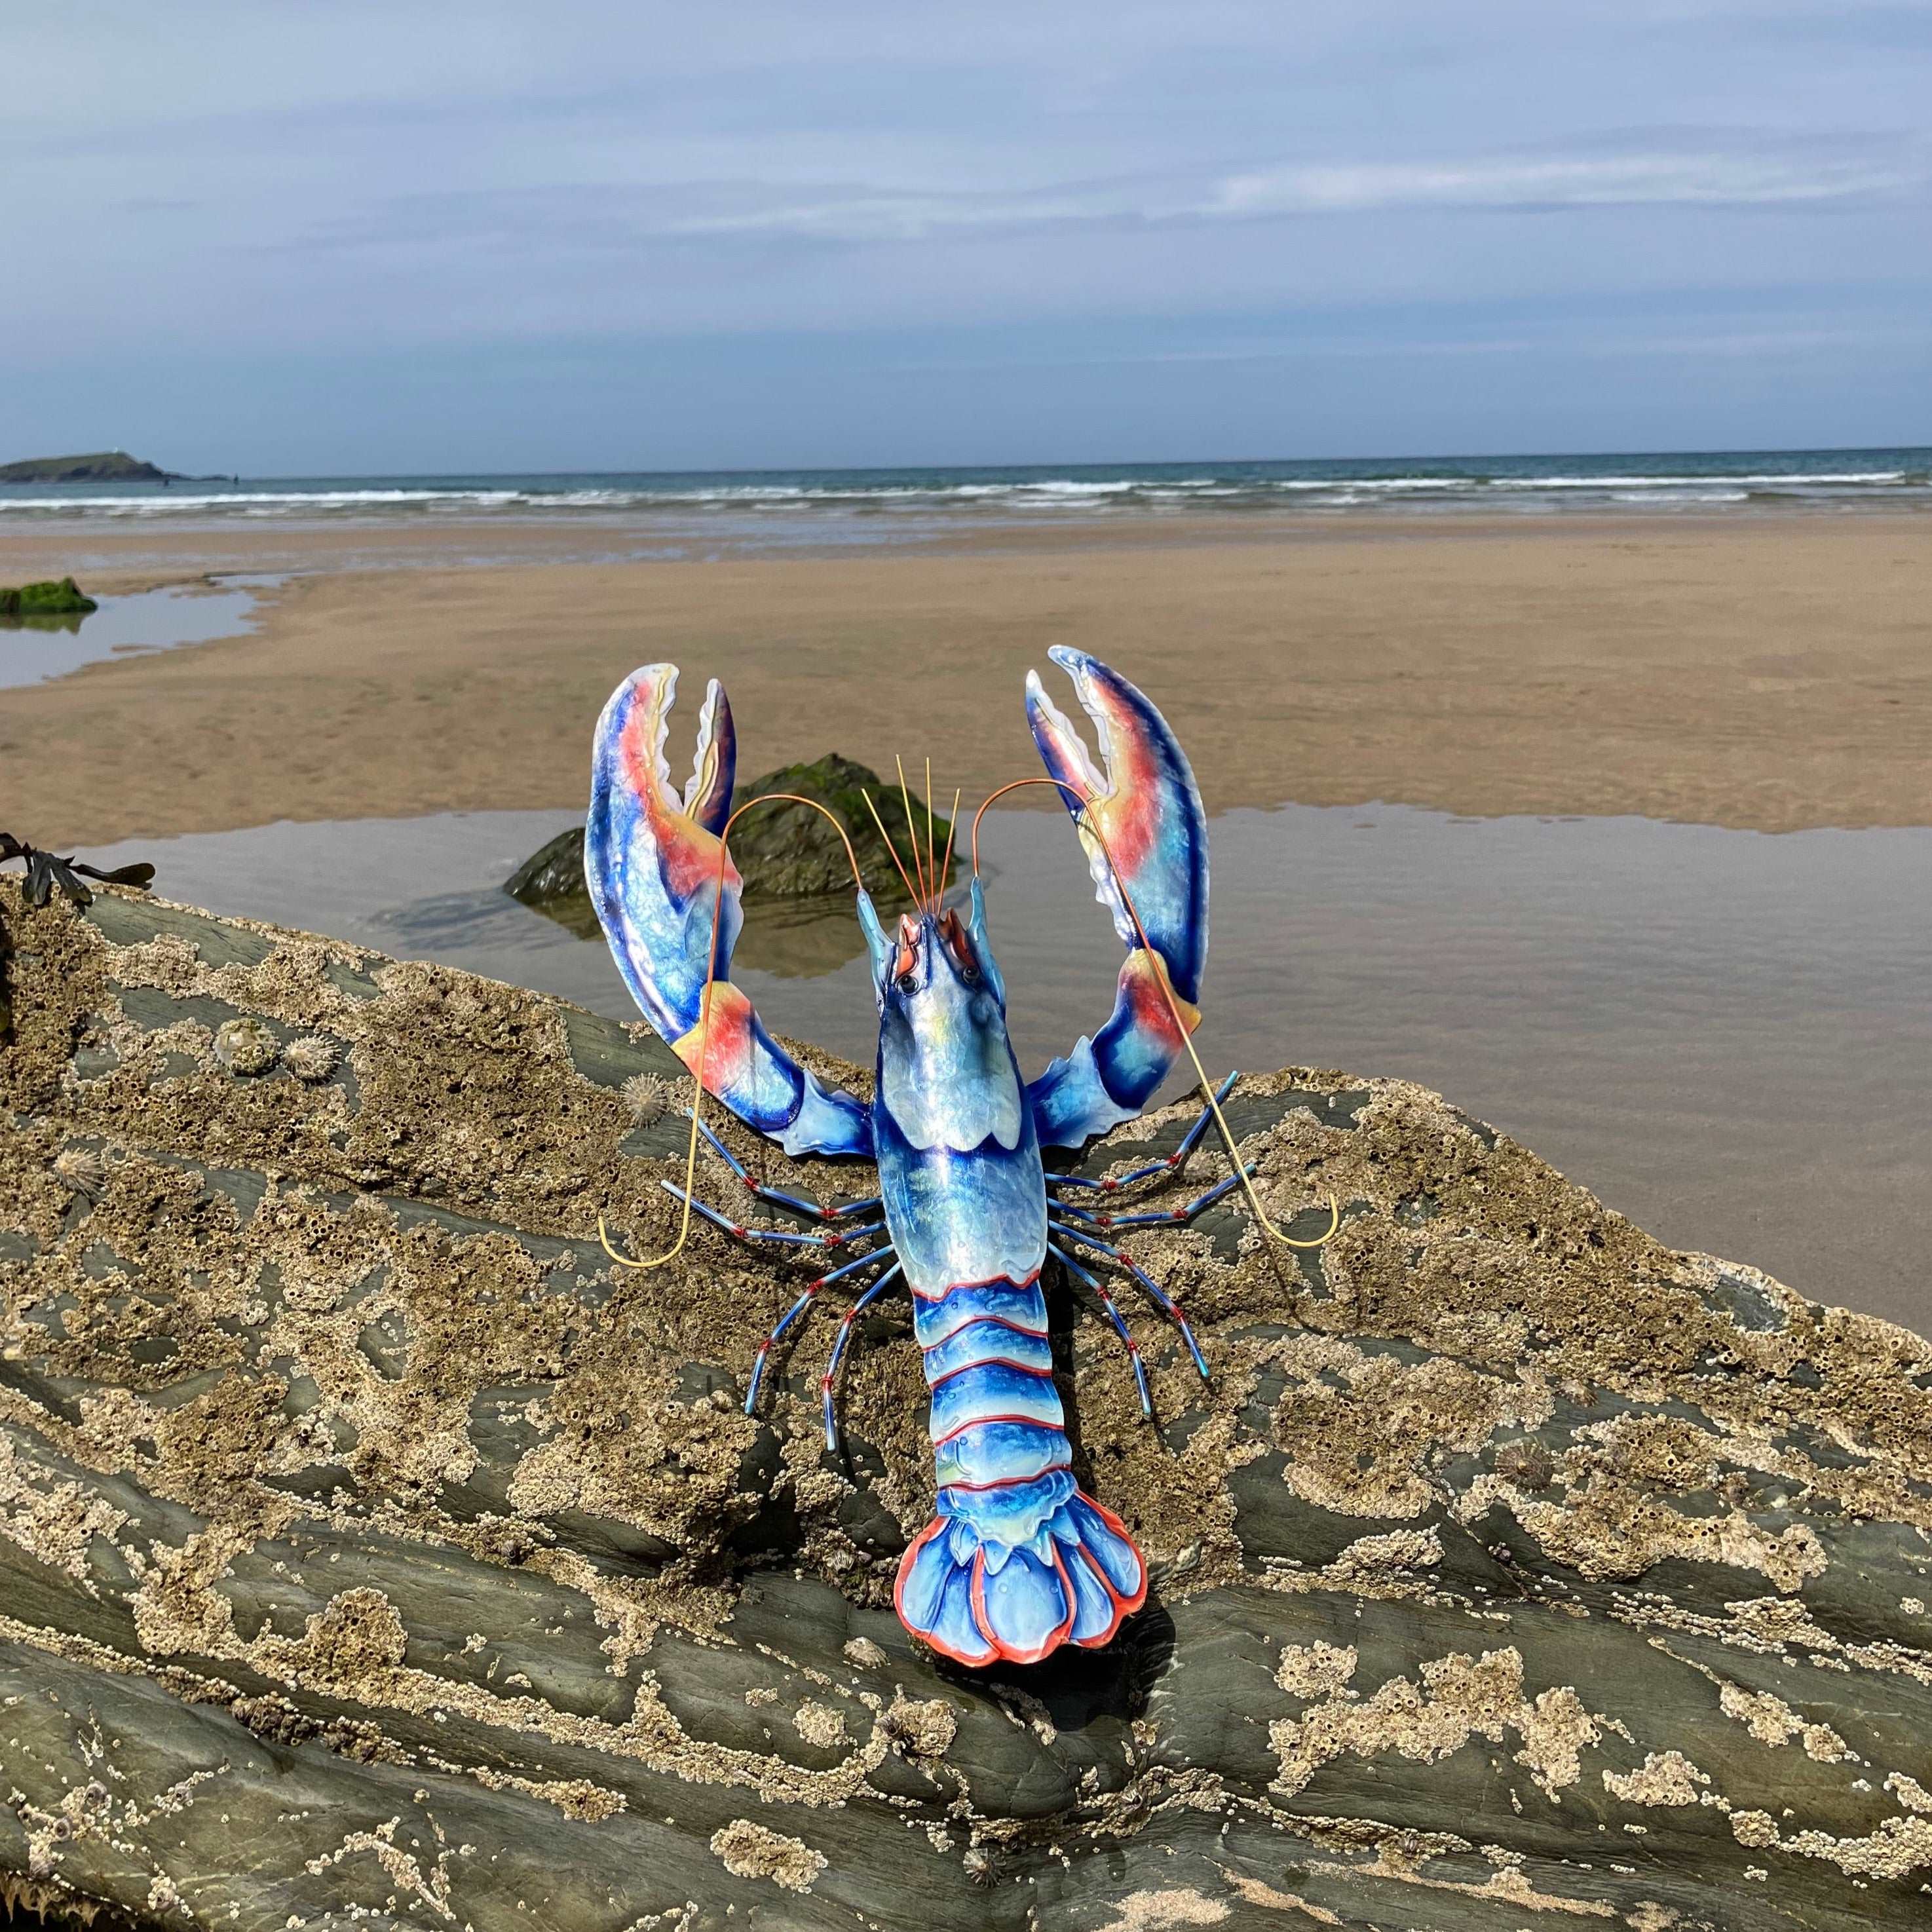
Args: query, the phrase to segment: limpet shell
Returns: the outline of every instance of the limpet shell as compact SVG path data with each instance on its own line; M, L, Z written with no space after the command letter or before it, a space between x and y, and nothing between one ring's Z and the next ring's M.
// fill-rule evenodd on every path
M213 1049L218 1060L236 1075L254 1076L265 1072L274 1065L280 1048L274 1032L260 1020L242 1016L223 1022L214 1034Z
M52 1162L54 1172L69 1188L90 1198L98 1198L104 1190L107 1179L107 1167L104 1158L96 1150L80 1148L64 1148Z
M1520 1438L1505 1444L1496 1453L1495 1466L1497 1473L1518 1487L1534 1492L1547 1489L1555 1480L1557 1468L1553 1458L1544 1444L1530 1438Z
M292 1040L282 1049L281 1059L290 1072L302 1082L314 1084L326 1081L341 1063L341 1051L336 1042L322 1035L308 1035Z

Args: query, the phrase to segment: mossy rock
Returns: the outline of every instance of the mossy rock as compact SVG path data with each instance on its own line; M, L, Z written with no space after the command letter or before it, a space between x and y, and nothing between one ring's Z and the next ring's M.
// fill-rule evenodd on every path
M883 912L910 903L886 843L865 802L868 791L902 859L911 868L912 854L906 807L896 784L856 762L830 753L813 762L785 766L736 788L736 804L779 791L800 794L825 805L846 830L871 896ZM730 836L733 858L744 880L745 900L814 900L850 895L852 878L842 841L820 814L796 802L776 802L741 819ZM584 937L596 937L599 929L583 875L584 829L573 826L548 842L512 874L504 892ZM949 819L914 802L909 826L922 848L944 855L952 829ZM962 859L955 852L948 866L948 882L958 874Z
M855 1330L837 1396L847 1453L825 1450L819 1381L837 1310L821 1305L774 1352L754 1414L743 1396L758 1345L812 1270L700 1226L671 1264L638 1274L605 1257L597 1221L649 1252L669 1244L686 1144L682 1069L649 1033L474 976L103 888L91 905L31 907L0 878L0 973L14 1008L0 1080L0 1904L76 1924L494 1932L1160 1932L1160 1928L1820 1932L1924 1926L1932 1846L1932 1346L1890 1323L1811 1304L1747 1267L1667 1250L1520 1145L1414 1084L1301 1067L1240 1082L1226 1112L1268 1209L1302 1238L1342 1215L1328 1246L1286 1256L1226 1201L1193 1226L1136 1228L1131 1250L1190 1310L1212 1382L1145 1304L1124 1296L1157 1410L1149 1426L1105 1310L1054 1272L1048 1301L1079 1479L1126 1520L1150 1558L1150 1602L1108 1648L998 1672L962 1671L914 1646L890 1609L897 1558L934 1508L926 1394L906 1304L882 1301ZM843 1199L874 1190L866 1163L793 1162L713 1115L751 1171L770 1186ZM1194 1110L1177 1104L1098 1142L1082 1172L1115 1174L1174 1148ZM1158 1204L1208 1184L1222 1159L1208 1143ZM224 1028L260 1036L251 1072L220 1049ZM748 1214L715 1162L704 1192Z
M82 592L71 576L60 580L34 582L15 588L0 587L0 617L26 618L40 616L61 616L88 614L99 608L97 602Z

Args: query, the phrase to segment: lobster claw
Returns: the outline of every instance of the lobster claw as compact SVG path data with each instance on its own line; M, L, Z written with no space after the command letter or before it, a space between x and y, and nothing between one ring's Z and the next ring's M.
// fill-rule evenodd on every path
M754 1129L777 1138L788 1153L864 1154L871 1149L869 1116L862 1101L822 1085L769 1036L746 995L729 981L732 953L742 926L742 877L724 853L720 895L720 859L734 782L735 740L729 705L721 686L711 681L700 719L695 770L681 796L672 789L664 750L678 674L674 664L642 666L617 688L600 716L593 742L592 794L584 838L586 883L620 972L644 1016L708 1090Z
M1098 1034L1052 1064L1029 1090L1042 1144L1072 1147L1139 1113L1164 1078L1199 1019L1197 1002L1208 945L1208 852L1204 807L1189 763L1161 714L1135 686L1094 656L1066 646L1053 646L1048 656L1072 676L1081 704L1096 725L1104 770L1096 770L1082 739L1030 671L1026 685L1029 720L1049 776L1071 791L1064 795L1086 849L1096 891L1127 951L1112 1016Z

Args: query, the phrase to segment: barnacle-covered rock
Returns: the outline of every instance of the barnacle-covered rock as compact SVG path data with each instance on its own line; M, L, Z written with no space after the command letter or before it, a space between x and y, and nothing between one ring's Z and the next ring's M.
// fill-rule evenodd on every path
M0 1900L69 1922L269 1932L322 1927L1036 1932L1199 1926L1814 1932L1924 1924L1932 1863L1932 1347L1886 1322L1810 1304L1748 1268L1665 1250L1520 1147L1417 1086L1304 1069L1241 1082L1226 1109L1272 1214L1310 1236L1332 1189L1342 1227L1319 1252L1268 1250L1231 1198L1190 1227L1140 1231L1132 1252L1186 1303L1215 1373L1204 1388L1166 1326L1124 1297L1152 1379L1158 1426L1140 1424L1130 1371L1097 1306L1055 1282L1056 1343L1081 1480L1130 1522L1155 1579L1148 1607L1106 1652L981 1675L920 1652L891 1612L894 1567L933 1503L923 1384L904 1306L880 1300L855 1332L840 1392L849 1456L827 1456L817 1412L830 1310L794 1325L751 1418L742 1396L757 1345L803 1285L801 1270L700 1226L674 1264L643 1276L617 1269L596 1240L600 1210L646 1250L669 1246L688 1135L676 1062L631 1030L507 986L118 892L34 909L0 884ZM215 1039L340 1043L356 1077L239 1079ZM1116 1132L1084 1163L1096 1177L1166 1152L1190 1116L1178 1106ZM765 1153L772 1186L846 1197L871 1176ZM1204 1186L1217 1156L1204 1148L1176 1186Z

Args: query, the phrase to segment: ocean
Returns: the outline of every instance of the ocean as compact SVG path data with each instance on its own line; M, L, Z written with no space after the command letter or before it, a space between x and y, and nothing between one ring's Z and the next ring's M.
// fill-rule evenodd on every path
M824 536L886 538L904 524L1036 521L1070 518L1365 512L1513 514L1705 512L1754 506L1917 510L1932 508L1932 447L1882 448L1103 464L1034 466L264 478L158 485L0 485L0 529L34 519L100 520L177 519L382 522L399 518L662 518L668 530L794 521Z

